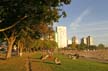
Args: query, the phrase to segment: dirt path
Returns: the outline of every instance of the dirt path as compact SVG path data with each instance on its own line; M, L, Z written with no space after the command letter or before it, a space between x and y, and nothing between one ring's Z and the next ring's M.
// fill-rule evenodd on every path
M34 58L34 60L31 56L30 58L31 55L30 54L27 58L26 56L26 60L25 65L26 71L53 71L51 67L51 64L45 63L43 62L39 59Z
M44 64L46 63L41 62L41 60L37 59L32 59L30 60L31 66L32 71L52 71L52 70L49 64Z
M25 66L26 70L27 71L32 71L31 67L31 63L29 55L26 60Z

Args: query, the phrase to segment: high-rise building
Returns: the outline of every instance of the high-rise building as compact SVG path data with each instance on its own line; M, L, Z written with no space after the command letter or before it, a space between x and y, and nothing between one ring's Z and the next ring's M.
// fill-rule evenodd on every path
M55 38L57 43L58 43L58 47L61 48L67 47L67 30L65 26L58 26L56 30L57 31L56 36Z
M78 43L78 38L75 36L73 36L72 39L72 48L76 48Z
M87 45L88 46L93 45L93 38L90 36L86 37L84 37L81 39L81 43L83 43Z
M88 46L93 45L93 38L90 36L88 36L87 39L87 44Z
M73 38L72 36L72 43L78 44L78 39L75 35Z
M87 40L86 37L83 37L81 40L82 43L87 44Z

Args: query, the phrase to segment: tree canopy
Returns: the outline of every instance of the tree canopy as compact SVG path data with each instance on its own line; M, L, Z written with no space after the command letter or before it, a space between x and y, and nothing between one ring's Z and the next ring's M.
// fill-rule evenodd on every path
M26 22L27 21L28 21L27 24L29 23L29 24L33 23L31 24L37 24L35 23L40 24L38 23L43 22L47 24L52 24L53 22L57 22L60 17L63 16L65 17L66 15L65 11L62 10L62 6L65 4L68 4L72 1L70 0L0 0L0 28L4 28L9 26L18 21L25 16L27 16Z
M100 45L99 43L97 49L104 49L105 48L104 44L100 43Z
M54 22L58 22L60 17L66 17L66 14L64 10L63 11L63 6L69 4L70 4L71 0L0 0L0 32L4 32L3 33L8 41L8 48L6 57L8 58L12 55L11 54L12 47L17 37L18 45L19 45L23 46L24 45L24 41L26 41L26 39L27 39L32 42L32 37L36 36L37 37L44 36L49 32L48 29L49 31L49 26L52 26ZM23 42L23 45L22 44Z
M71 0L0 0L0 32L2 32L6 30L8 30L8 34L9 32L13 32L13 27L14 29L14 31L17 33L23 29L23 32L27 31L32 32L34 32L30 30L36 30L35 33L35 34L39 35L36 37L38 37L48 32L47 31L49 25L53 25L54 22L58 22L59 18L61 17L65 17L66 15L65 11L62 9L64 5L70 4ZM33 27L34 25L35 29ZM12 30L9 29L11 29L12 27ZM17 32L16 30L17 28Z

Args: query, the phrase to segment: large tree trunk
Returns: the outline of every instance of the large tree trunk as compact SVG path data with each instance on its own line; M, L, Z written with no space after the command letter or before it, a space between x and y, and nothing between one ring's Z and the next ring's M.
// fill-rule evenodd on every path
M6 56L6 59L11 57L12 49L13 44L12 43L8 45Z
M14 43L16 38L14 38L16 37L12 35L12 37L11 35L9 39L8 37L8 46L6 56L6 58L10 58L11 56L12 51L12 47Z

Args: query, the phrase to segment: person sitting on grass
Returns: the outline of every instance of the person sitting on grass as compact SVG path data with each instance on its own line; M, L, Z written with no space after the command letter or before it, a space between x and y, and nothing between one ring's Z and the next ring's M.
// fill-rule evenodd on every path
M49 50L48 49L47 54L41 56L40 59L43 61L48 60L46 59L51 60L53 59L53 52Z
M46 55L42 55L40 58L43 62L48 59L49 60L54 61L57 65L61 65L61 61L56 57L57 58L53 57L53 51L49 50L48 50Z
M55 59L55 63L58 65L61 65L61 61L56 57Z
M46 56L41 56L41 60L43 61L47 59L49 56L50 55L44 55Z

